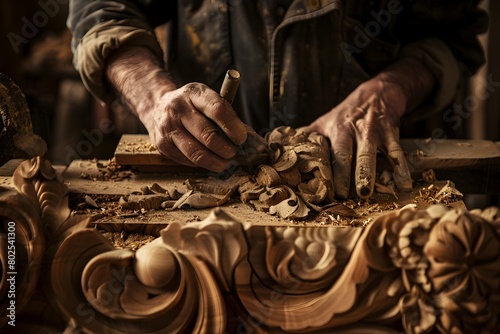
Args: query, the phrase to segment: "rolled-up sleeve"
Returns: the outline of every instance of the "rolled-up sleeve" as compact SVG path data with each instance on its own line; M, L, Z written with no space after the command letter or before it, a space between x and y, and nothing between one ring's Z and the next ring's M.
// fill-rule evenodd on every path
M436 88L433 94L428 100L425 109L430 112L442 111L453 102L460 84L460 79L471 75L476 72L485 61L484 52L478 40L478 35L487 31L488 27L488 16L484 11L478 8L479 0L471 0L453 1L418 0L413 2L407 1L409 11L406 9L398 29L401 34L399 39L404 42L401 51L401 57L416 57L431 70L436 80Z
M80 75L84 84L94 97L101 101L110 102L113 98L105 79L105 66L107 57L115 50L121 47L145 47L152 51L161 63L163 57L163 53L154 33L154 27L166 22L171 18L175 10L175 1L97 1L71 0L70 5L70 11L67 24L73 34L72 49L74 55L73 63Z

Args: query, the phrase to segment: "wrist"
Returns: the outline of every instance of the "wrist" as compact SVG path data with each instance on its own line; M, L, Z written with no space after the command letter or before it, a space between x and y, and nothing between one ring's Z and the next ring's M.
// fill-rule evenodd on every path
M126 48L115 51L108 59L106 65L106 76L107 80L115 94L144 122L143 118L146 118L148 113L163 94L176 89L175 84L170 80L161 63L149 49L140 47Z
M410 111L416 108L425 102L430 96L434 89L435 83L435 78L430 70L418 59L410 57L402 58L401 59L385 69L374 78L380 80L387 85L392 86L394 90L399 90L405 101L405 110Z

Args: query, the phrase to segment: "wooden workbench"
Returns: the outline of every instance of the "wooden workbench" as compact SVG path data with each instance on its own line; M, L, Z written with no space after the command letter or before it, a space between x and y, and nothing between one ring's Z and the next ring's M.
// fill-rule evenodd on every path
M215 210L154 210L135 213L131 216L106 214L105 197L115 202L117 197L135 192L154 183L182 187L185 177L202 178L204 174L131 173L125 178L101 181L91 176L99 174L97 161L74 161L68 168L58 167L62 174L57 174L47 160L36 158L22 163L10 177L8 173L17 163L0 169L0 215L5 228L15 221L17 257L16 264L16 303L18 319L16 329L29 333L43 326L54 331L82 331L88 333L168 333L177 332L218 333L243 331L259 333L291 333L315 331L333 333L417 333L423 328L443 332L481 330L492 333L500 330L500 290L500 210L496 209L466 211L460 201L451 204L455 209L435 205L423 210L429 203L417 202L417 207L400 207L413 202L428 184L418 183L413 193L398 194L398 200L387 194L376 194L374 199L355 208L361 225L323 224L319 221L292 221L280 219L235 201ZM138 250L118 249L104 236L103 231L114 231L125 237L134 233L151 234L155 239ZM496 156L486 163L479 159L471 165L490 172L498 169ZM2 306L9 302L6 274L0 284ZM377 205L396 202L395 206L382 212L377 211ZM85 195L93 199L97 207L79 203ZM1 316L0 329L7 324L6 306Z

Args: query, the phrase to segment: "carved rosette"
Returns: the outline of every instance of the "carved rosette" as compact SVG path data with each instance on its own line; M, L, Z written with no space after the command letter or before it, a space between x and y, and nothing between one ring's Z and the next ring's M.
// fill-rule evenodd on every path
M19 244L26 256L19 259L23 290L21 302L30 305L18 310L23 328L35 328L32 319L60 318L42 326L88 333L164 333L181 332L218 333L244 331L260 333L277 332L399 333L403 327L407 333L466 333L478 330L494 333L500 331L500 216L498 208L468 212L435 206L423 211L407 208L381 216L365 228L313 227L304 226L282 227L243 225L218 207L204 221L186 224L172 223L161 231L161 236L138 250L116 249L83 217L69 217L65 186L47 162L39 158L24 162L14 175L16 191L3 190L0 194L0 214L4 221L16 221ZM2 270L5 270L5 253L2 253ZM36 305L40 305L40 314L36 315Z
M496 213L489 222L479 215L457 210L449 211L442 215L430 232L422 249L422 267L426 267L421 281L426 280L430 285L430 291L426 291L415 281L410 287L409 292L402 301L403 308L408 311L402 313L407 315L404 319L405 328L412 332L429 332L433 327L444 333L468 333L480 330L485 333L493 333L498 331L500 327L500 239L495 227L499 224L498 208Z

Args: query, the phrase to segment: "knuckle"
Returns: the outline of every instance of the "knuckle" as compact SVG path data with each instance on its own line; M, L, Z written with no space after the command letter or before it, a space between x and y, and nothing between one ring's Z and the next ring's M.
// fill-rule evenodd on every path
M184 85L183 89L183 93L190 95L200 95L206 91L207 86L203 84L195 82L192 82L185 85Z
M197 165L201 165L206 161L207 157L207 152L204 150L200 149L196 149L188 153L188 159Z
M206 145L210 145L216 142L219 136L218 132L216 129L209 127L211 128L204 128L200 134L200 138L202 142Z
M229 109L226 101L222 98L218 99L214 99L209 102L208 105L209 111L210 109L211 117L215 120L224 120L230 115L228 112Z

